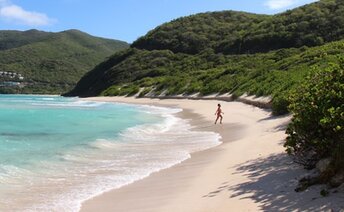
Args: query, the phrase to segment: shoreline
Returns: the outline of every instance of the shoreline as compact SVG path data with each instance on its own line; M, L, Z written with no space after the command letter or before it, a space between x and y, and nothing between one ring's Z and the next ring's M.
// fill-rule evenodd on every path
M291 117L271 117L268 111L238 102L226 102L218 100L200 100L138 99L131 97L97 97L83 99L87 101L101 101L176 107L184 109L179 115L182 118L191 120L190 123L195 131L213 131L219 133L222 137L223 144L203 151L192 153L190 158L172 167L156 172L145 178L128 185L110 191L83 202L81 211L167 211L248 211L271 210L313 210L317 209L328 210L344 207L339 204L340 196L323 198L319 197L320 187L313 187L302 193L296 193L292 190L297 186L297 177L305 173L303 169L295 164L291 160L284 152L283 144L285 127ZM224 125L214 125L214 113L218 102L221 102L224 113ZM329 200L338 204L327 204ZM269 186L272 182L274 187ZM280 176L281 171L284 175Z

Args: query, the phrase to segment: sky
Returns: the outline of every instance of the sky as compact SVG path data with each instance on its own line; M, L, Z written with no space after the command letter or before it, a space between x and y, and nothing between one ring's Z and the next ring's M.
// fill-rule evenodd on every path
M139 37L144 35L149 31L161 24L180 17L203 12L229 10L243 11L262 14L274 14L306 4L317 1L315 0L0 0L0 30L21 30L36 29L45 31L56 32L71 29L77 29L95 36L121 40L131 43Z

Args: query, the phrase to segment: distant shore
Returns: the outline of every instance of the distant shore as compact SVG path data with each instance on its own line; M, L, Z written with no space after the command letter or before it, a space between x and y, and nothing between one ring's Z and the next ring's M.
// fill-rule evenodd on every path
M178 116L189 120L196 131L211 131L218 132L222 137L223 144L214 148L192 154L191 158L171 168L155 173L144 179L124 187L110 191L87 201L83 203L81 211L163 211L242 211L275 211L282 210L287 211L298 210L302 211L307 210L311 211L338 210L344 207L343 199L344 195L340 192L325 198L320 195L321 186L317 186L300 193L294 191L300 176L306 174L304 170L293 162L285 153L283 146L285 135L285 127L290 120L290 116L276 117L271 117L270 112L256 107L237 102L227 102L215 100L183 100L167 99L163 100L143 98L142 99L119 97L97 97L84 99L91 101L101 101L176 107L184 109ZM218 103L222 104L224 115L223 125L213 123L215 118L214 114Z

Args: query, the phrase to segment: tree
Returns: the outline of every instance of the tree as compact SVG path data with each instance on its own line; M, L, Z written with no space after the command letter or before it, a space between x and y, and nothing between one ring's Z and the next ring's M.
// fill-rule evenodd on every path
M344 80L344 61L339 65L330 65L326 70L315 70L312 75L307 78L306 82L293 91L289 99L291 103L289 109L293 115L292 121L289 125L286 131L288 135L285 145L289 153L296 156L308 165L313 165L320 159L329 157L332 159L331 172L334 174L340 170L344 170Z

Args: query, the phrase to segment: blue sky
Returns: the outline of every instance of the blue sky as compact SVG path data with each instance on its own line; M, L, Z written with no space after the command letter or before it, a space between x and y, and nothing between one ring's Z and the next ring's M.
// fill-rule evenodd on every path
M34 28L36 29L55 32L70 29L78 29L93 35L103 37L117 39L131 42L161 24L179 17L208 11L234 10L268 14L274 14L308 3L314 2L316 0L95 0L0 0L0 30L26 30Z

